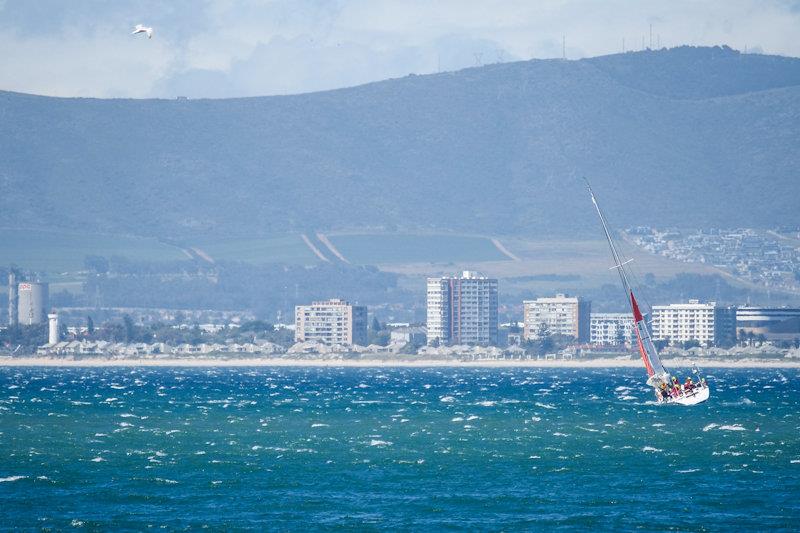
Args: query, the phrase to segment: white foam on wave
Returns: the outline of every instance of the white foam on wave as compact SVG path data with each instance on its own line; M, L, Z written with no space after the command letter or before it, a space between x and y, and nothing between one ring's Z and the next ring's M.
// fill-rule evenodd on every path
M663 452L663 450L650 446L644 446L642 449L643 452Z
M372 439L369 445L372 446L382 446L380 447L387 446L391 446L393 443L389 441L378 440L376 439Z
M5 482L11 482L19 480L28 478L28 476L16 475L18 476L11 476L0 478L0 483Z
M735 431L746 431L746 428L739 424L733 424L729 425L723 425L719 426L718 430Z
M107 460L99 456L92 459L91 458L91 462L104 462Z
M477 402L476 405L487 407L491 407L496 405L498 403L495 401L479 401L481 402Z
M702 431L706 432L718 427L719 425L715 423L710 423L703 428Z
M462 417L455 417L450 421L455 422L460 422L464 421L464 418Z
M329 424L321 423L314 423L310 426L313 428L324 427L329 427Z
M692 473L700 471L700 469L695 469L697 468L693 469L678 470L675 472L684 474L687 473Z
M550 409L552 410L556 409L556 407L550 404L540 403L542 402L537 402L533 405L546 409Z
M442 396L444 397L440 397L440 401L444 403L451 403L455 402L455 398L452 396Z
M477 419L481 418L480 417L476 415L471 415L467 417L466 420L469 421Z
M627 395L626 395L619 398L620 400L627 401L637 400L637 398L633 396Z

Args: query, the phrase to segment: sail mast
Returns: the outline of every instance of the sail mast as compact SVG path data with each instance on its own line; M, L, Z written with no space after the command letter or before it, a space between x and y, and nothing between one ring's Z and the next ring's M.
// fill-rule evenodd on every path
M648 383L655 386L667 379L668 375L660 360L645 320L640 310L630 285L626 271L624 266L630 261L623 261L622 256L617 249L610 232L607 222L588 181L584 178L592 200L601 222L615 264L613 268L617 270L628 300L633 316L638 348L649 377Z

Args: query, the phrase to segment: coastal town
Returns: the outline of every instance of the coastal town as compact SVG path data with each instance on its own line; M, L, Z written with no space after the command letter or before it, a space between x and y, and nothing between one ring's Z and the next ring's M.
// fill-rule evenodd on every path
M749 281L769 289L800 293L800 227L782 227L769 230L757 230L749 228L729 229L712 229L693 231L678 230L674 228L658 229L644 226L627 229L626 235L633 243L648 252L687 263L699 263L711 265L743 280Z
M182 314L159 314L163 321L153 326L153 312L140 314L137 323L127 313L122 324L95 326L90 320L63 322L59 311L48 306L48 284L10 279L9 327L47 326L47 339L30 354L8 345L6 357L35 355L40 357L138 359L205 358L355 359L376 358L386 360L420 359L485 360L570 360L614 357L624 359L636 356L636 337L631 313L593 312L591 302L583 297L559 293L524 301L521 320L500 323L498 319L498 280L470 270L453 275L428 278L426 289L427 320L423 323L382 323L370 315L369 307L341 299L322 300L296 306L293 323L272 324L256 320L246 313L217 314L214 322L193 321ZM755 358L800 358L800 308L725 305L691 299L684 301L652 306L648 319L655 344L667 355L675 357L730 359ZM144 316L150 317L151 326L145 324Z

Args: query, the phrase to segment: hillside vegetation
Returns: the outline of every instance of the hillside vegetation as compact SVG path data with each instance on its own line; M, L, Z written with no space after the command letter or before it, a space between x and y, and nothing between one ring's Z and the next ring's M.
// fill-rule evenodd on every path
M579 177L589 176L615 225L754 226L800 223L797 199L800 158L800 65L799 59L740 54L727 48L686 48L639 52L576 61L538 60L493 65L434 75L413 76L334 91L292 96L213 100L105 100L44 97L0 92L0 226L15 228L54 228L147 236L188 242L193 239L363 228L380 231L452 231L540 238L555 235L597 236L597 223Z

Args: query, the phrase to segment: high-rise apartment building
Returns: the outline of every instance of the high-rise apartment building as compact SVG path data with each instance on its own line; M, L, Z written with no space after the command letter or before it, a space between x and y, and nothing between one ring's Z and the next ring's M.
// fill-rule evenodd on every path
M735 343L736 334L736 308L719 306L714 302L702 303L697 300L689 300L688 303L682 303L652 306L652 331L654 340L667 340L672 344L690 341L697 341L702 347L721 346Z
M591 313L590 324L590 341L592 344L605 345L617 345L635 342L635 333L633 319L631 313Z
M573 297L563 294L558 294L554 297L545 297L523 302L524 308L524 328L523 332L525 340L537 339L540 332L544 329L551 335L562 335L574 338L580 342L590 342L590 322L591 302L578 297Z
M475 272L464 271L460 277L427 278L427 344L467 344L492 345L497 343L498 333L498 283L496 279L484 277Z
M367 306L358 306L339 299L330 300L314 302L310 305L301 305L295 307L295 342L316 341L327 344L354 345L367 345Z

